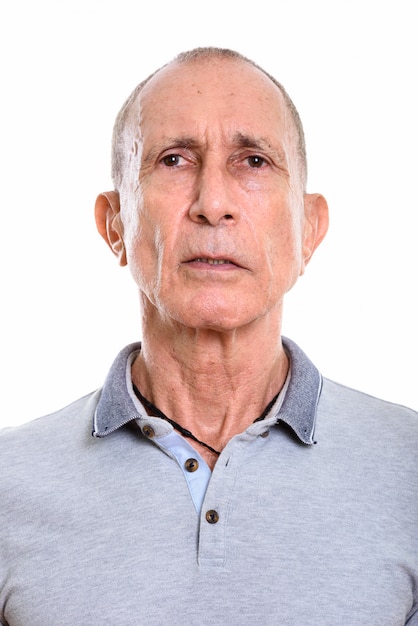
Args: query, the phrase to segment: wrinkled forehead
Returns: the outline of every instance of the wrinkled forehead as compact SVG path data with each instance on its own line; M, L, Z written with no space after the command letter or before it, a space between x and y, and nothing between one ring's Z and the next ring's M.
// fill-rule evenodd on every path
M230 92L238 84L246 85L250 88L253 83L261 88L268 89L280 96L280 90L270 78L260 69L243 59L224 57L201 57L187 60L175 60L166 65L156 72L149 78L141 91L143 95L149 93L154 89L174 88L181 83L187 85L191 88L198 86L208 92L213 86L217 86L226 76ZM213 78L211 82L207 82L209 77Z
M132 121L141 125L142 132L146 131L147 124L151 122L161 125L165 122L173 122L183 116L205 116L209 122L212 114L229 121L234 118L243 122L251 122L257 127L257 120L271 126L272 132L279 128L283 132L289 132L293 135L294 126L286 106L282 93L272 80L259 69L240 59L211 58L180 62L174 61L157 72L145 85L135 101Z

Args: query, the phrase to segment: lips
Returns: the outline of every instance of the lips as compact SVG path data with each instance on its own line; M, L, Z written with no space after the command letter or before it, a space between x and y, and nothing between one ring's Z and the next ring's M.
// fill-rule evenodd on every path
M210 265L221 265L225 264L238 265L227 259L217 259L201 257L197 258L192 261L206 263Z
M244 269L248 269L247 265L240 260L234 255L227 253L225 255L220 252L215 254L206 249L195 250L191 250L184 254L182 263L191 266L202 269L206 268L209 269Z
M222 269L246 269L243 265L233 258L225 257L220 257L206 256L203 254L199 254L189 258L184 262L188 265L203 269L205 268Z

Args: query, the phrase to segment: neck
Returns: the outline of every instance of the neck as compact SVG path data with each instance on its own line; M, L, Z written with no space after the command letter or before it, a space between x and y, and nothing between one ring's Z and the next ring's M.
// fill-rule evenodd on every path
M164 414L194 434L197 439L205 442L218 451L224 447L231 437L241 432L257 419L284 384L288 368L288 361L280 340L279 328L271 329L250 327L232 331L222 332L176 327L171 333L166 328L148 329L146 322L143 326L143 346L140 355L133 365L132 374L133 381L143 395ZM201 452L199 444L192 442Z

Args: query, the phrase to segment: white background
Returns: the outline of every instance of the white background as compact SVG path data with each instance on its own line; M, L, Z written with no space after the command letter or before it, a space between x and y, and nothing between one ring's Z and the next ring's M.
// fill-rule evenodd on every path
M113 358L122 346L141 337L136 293L127 269L120 269L94 228L93 209L96 193L111 188L109 172L110 139L114 117L128 94L140 80L179 52L202 44L235 48L253 59L283 82L298 107L305 126L310 167L308 190L323 192L331 208L331 230L302 279L288 297L283 333L297 341L326 376L384 398L418 408L417 361L417 177L418 107L417 84L418 39L415 1L331 0L294 0L269 2L195 1L146 2L127 0L15 1L3 4L0 17L1 99L1 344L1 425L15 425L56 409L100 386Z

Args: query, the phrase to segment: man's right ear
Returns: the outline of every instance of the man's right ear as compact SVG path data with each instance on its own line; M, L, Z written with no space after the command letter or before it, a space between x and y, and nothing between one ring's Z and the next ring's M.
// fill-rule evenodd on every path
M95 218L98 231L118 259L121 266L127 265L126 253L123 238L123 228L120 215L120 204L119 193L116 191L102 192L96 199L95 208Z

